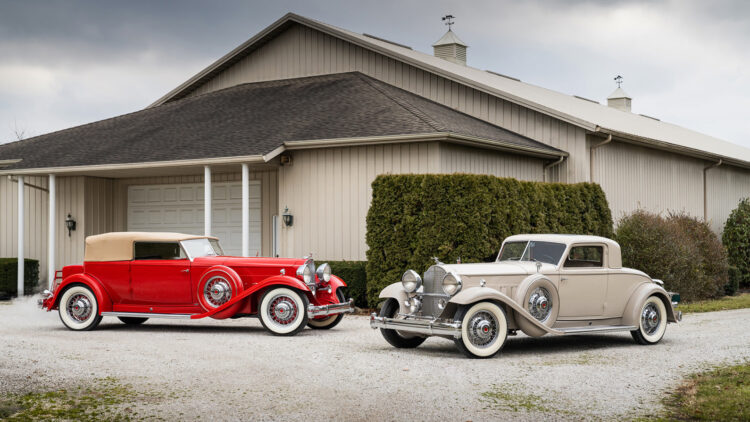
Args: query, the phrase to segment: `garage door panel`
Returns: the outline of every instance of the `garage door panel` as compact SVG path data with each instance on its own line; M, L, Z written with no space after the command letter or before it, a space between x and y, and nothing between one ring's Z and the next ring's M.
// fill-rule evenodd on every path
M177 185L154 185L132 186L128 187L128 231L169 231L193 234L202 234L204 229L203 224L204 213L203 206L203 184L181 184ZM212 234L220 239L226 253L232 255L237 255L241 253L242 237L241 183L214 183L212 187ZM261 246L261 199L260 182L252 181L250 185L250 254L254 256L259 253Z

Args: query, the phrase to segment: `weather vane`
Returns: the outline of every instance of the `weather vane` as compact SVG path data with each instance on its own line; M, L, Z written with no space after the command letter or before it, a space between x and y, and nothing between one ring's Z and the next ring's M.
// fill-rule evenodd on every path
M451 30L451 26L454 24L453 19L456 18L452 15L449 14L442 17L442 21L446 21L445 24L445 25L449 26L449 30Z
M618 86L619 89L623 81L623 77L621 75L617 75L614 79Z

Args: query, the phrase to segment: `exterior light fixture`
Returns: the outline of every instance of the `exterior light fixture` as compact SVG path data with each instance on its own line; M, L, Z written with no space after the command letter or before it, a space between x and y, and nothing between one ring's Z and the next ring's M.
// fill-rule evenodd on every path
M286 227L291 227L293 224L293 215L289 212L288 207L285 207L285 209L282 215L283 222Z
M65 218L65 223L67 230L68 228L68 233L69 237L71 236L71 232L75 230L76 230L76 220L72 218L71 214L68 214L66 220Z

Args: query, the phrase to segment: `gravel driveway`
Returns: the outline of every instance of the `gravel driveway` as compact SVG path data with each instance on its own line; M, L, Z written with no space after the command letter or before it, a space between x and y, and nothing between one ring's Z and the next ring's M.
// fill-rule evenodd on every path
M448 339L432 338L415 350L397 350L389 346L377 331L369 329L367 317L349 315L332 331L305 330L291 339L267 335L257 319L187 321L151 320L139 327L126 326L114 318L105 318L96 331L77 333L64 328L56 312L41 312L30 299L0 305L0 391L3 395L68 388L77 385L94 385L97 379L109 377L155 398L133 400L139 416L152 416L166 419L247 420L458 420L537 419L542 413L545 420L624 419L656 413L661 398L686 374L717 364L750 358L750 309L687 315L679 327L671 323L662 342L655 346L637 346L628 333L532 338L521 335L510 338L501 355L488 360L465 359Z

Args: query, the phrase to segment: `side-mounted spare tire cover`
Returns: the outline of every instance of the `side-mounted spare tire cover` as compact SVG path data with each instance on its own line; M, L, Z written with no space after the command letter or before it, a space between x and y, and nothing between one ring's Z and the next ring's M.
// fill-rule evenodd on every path
M222 306L233 299L243 291L243 284L238 274L229 267L219 265L210 268L202 275L197 287L197 298L202 308L206 311L210 311ZM242 305L242 300L211 316L213 319L225 319L234 315Z
M520 315L516 318L516 322L520 329L526 334L533 337L540 337L547 333L543 329L536 326L526 318L530 316L540 323L548 327L552 327L556 322L559 312L560 307L559 296L556 288L550 280L543 276L539 275L533 275L520 284L515 301L526 310L529 314Z

